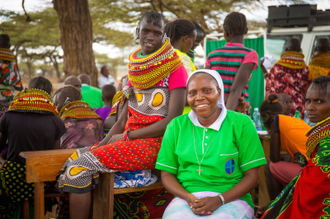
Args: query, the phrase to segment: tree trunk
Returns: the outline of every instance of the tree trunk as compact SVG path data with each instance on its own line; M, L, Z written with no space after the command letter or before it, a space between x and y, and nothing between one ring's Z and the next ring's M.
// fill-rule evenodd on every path
M31 79L33 74L32 66L32 62L31 64L28 60L26 63L28 71L28 78Z
M96 86L97 84L98 73L95 64L95 59L92 47L93 40L92 29L92 23L89 10L88 1L86 0L54 0L54 7L59 17L59 23L61 34L61 45L64 53L63 60L63 69L66 75L77 75L85 73L91 76L92 81L92 85Z
M55 69L57 80L59 83L63 81L61 78L61 74L59 70L59 67L56 56L51 57L50 55L49 57L50 59L53 64L54 69Z

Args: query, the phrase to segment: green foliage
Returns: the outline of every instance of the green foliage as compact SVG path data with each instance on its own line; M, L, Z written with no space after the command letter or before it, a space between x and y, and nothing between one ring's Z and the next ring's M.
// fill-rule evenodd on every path
M216 32L222 32L221 25L226 14L232 11L237 11L243 9L250 11L256 8L261 7L267 8L260 1L250 0L189 0L185 1L171 0L89 0L89 7L93 25L93 38L95 42L105 45L112 44L119 48L124 49L133 45L132 33L143 13L150 10L155 10L163 13L167 22L171 21L177 18L184 18L198 22L205 29L207 33ZM15 54L20 56L21 62L28 63L38 60L43 60L48 63L52 63L58 76L61 57L58 52L58 48L60 48L60 39L59 20L56 11L52 8L52 4L43 3L47 6L42 10L32 12L28 11L29 22L24 13L17 13L12 11L0 10L0 33L4 33L9 34ZM94 54L99 64L105 63L111 68L123 62L123 58L111 59L101 54ZM249 21L249 28L250 30L264 26L266 22L254 21ZM292 0L288 1L278 0L278 4L304 3L304 0ZM34 71L32 67L29 69Z

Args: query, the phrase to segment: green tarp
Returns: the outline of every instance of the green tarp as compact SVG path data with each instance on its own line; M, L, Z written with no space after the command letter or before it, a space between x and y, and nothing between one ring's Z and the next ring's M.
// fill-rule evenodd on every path
M253 109L256 107L260 108L260 104L264 99L264 79L261 68L259 67L256 70L252 71L252 75L250 80L248 83L249 93L249 97L251 108L252 106L251 114L253 113ZM248 39L244 39L244 46L248 48L250 48L254 50L258 53L259 59L259 65L260 67L260 58L265 56L264 55L264 41L263 37L258 37L260 38ZM206 44L206 53L207 55L212 51L216 49L225 45L226 41L224 40L220 40L222 41L207 41Z

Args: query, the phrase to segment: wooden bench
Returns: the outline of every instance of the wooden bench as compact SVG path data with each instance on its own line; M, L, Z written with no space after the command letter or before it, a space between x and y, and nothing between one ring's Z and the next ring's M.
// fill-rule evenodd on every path
M43 219L45 215L44 208L44 197L61 197L68 196L68 194L44 194L44 182L56 180L56 176L64 163L76 149L63 149L61 150L33 151L23 152L19 154L26 159L26 181L29 183L34 183L34 188L35 194L34 198L35 210L35 219ZM158 177L158 181L154 184L149 186L129 188L114 189L114 173L101 173L99 183L94 190L93 207L93 219L100 219L113 218L113 202L115 194L120 194L136 192L157 189L164 188L160 179L160 171L155 171L155 173Z

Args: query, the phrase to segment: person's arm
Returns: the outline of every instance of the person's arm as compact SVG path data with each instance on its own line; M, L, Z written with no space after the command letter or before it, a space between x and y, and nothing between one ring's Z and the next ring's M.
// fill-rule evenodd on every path
M128 134L129 139L136 139L153 138L163 136L163 135L165 131L166 127L171 120L176 117L181 115L183 111L185 103L185 90L187 90L183 87L179 87L181 88L172 89L170 92L170 97L168 109L168 113L166 118L155 123L145 128L137 129L139 130L130 131Z
M236 74L232 87L231 87L229 95L228 100L226 103L226 107L227 109L235 111L239 103L239 100L244 89L247 83L253 69L255 65L255 63L245 63L247 64L242 64L239 68Z
M117 121L113 126L107 136L102 140L98 146L99 147L108 144L109 140L115 135L117 134L121 134L125 131L125 127L128 117L128 100L126 100L124 105L123 108L122 112L120 112L119 117ZM118 111L117 113L119 113Z
M244 172L244 176L233 188L226 192L222 194L226 203L233 201L243 196L248 193L254 188L258 185L259 177L260 167L255 167ZM193 210L195 214L204 215L205 215L209 214L217 209L223 204L222 201L219 196L214 196L216 197L208 197L200 199L198 199L192 209Z
M53 147L54 151L56 149L61 149L60 146L60 139L59 139L55 141Z
M271 128L270 135L271 135L270 140L270 160L275 163L280 161L281 160L280 151L281 147L280 138L280 134L272 129Z
M181 185L178 181L176 175L165 171L161 171L161 179L164 186L170 193L176 196L185 200L186 200L189 205L189 206L193 206L195 202L197 199L194 195L186 191Z
M265 80L268 76L268 71L263 64L265 60L266 59L263 59L260 64L260 68L261 67L264 78Z

